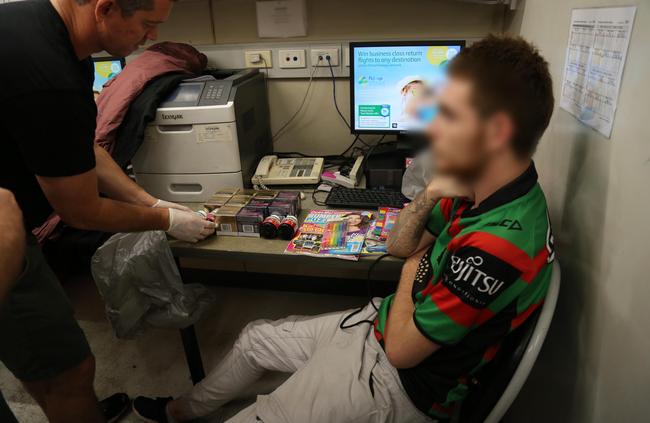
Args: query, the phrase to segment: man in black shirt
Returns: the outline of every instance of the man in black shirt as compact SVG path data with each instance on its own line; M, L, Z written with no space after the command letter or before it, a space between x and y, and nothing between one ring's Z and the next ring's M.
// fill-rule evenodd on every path
M93 146L96 112L92 89L93 75L91 53L105 51L116 56L126 56L148 40L155 40L157 26L168 18L173 0L29 0L0 5L0 140L0 186L12 191L24 215L25 229L28 234L54 211L70 226L83 229L117 232L164 230L174 237L187 241L203 239L215 227L181 206L155 199L130 180L103 149ZM26 387L52 422L104 422L93 391L94 361L83 333L74 319L72 309L56 278L30 235L25 256L27 265L0 312L0 359Z

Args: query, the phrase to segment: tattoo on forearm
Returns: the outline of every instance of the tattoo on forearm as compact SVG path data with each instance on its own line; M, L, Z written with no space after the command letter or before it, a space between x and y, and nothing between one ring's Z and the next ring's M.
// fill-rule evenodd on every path
M418 245L425 227L429 213L435 204L437 199L429 197L426 188L401 212L397 221L391 232L387 242L387 246L392 255L407 256L414 252Z

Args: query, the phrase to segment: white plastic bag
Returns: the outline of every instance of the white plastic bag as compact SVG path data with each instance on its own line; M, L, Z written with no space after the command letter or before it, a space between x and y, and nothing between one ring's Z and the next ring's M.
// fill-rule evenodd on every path
M428 185L432 178L434 173L434 164L432 156L428 148L418 154L413 160L411 164L406 170L403 176L402 185L402 194L409 199L413 200L418 193L424 189Z
M113 236L97 250L92 259L92 273L97 287L105 302L105 309L108 317L118 338L132 338L149 326L164 328L184 328L197 322L208 310L215 300L215 294L200 284L183 284L164 231L150 231L137 233L121 233Z

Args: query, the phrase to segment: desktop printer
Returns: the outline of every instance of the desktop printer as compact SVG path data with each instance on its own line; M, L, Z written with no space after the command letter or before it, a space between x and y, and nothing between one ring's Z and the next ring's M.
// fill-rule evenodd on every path
M185 80L158 107L155 118L145 130L144 141L132 161L136 181L152 195L162 199L178 202L204 202L220 188L248 186L260 158L271 153L272 147L268 100L264 76L256 69L235 71L213 71L201 77Z

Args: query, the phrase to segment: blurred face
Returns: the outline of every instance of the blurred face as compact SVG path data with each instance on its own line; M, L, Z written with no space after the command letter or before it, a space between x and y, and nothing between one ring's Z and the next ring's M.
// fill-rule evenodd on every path
M98 0L95 9L95 14L99 39L104 50L112 55L120 57L127 56L144 44L149 40L153 41L157 39L157 31L158 25L166 21L171 11L172 5L171 0L153 0L153 10L139 10L128 16L124 16L116 0Z
M446 174L470 180L476 177L481 171L487 160L488 152L487 143L487 123L480 115L471 102L472 86L469 81L457 78L450 78L438 97L438 115L429 127L428 131L437 171L442 174Z

